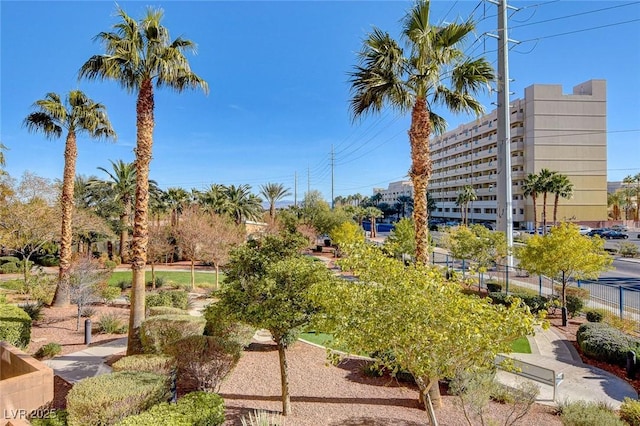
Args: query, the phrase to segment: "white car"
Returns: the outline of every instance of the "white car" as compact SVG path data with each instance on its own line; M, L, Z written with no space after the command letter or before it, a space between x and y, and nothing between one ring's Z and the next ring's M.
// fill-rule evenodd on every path
M579 232L581 235L585 235L589 233L589 232L593 229L587 226L579 226Z

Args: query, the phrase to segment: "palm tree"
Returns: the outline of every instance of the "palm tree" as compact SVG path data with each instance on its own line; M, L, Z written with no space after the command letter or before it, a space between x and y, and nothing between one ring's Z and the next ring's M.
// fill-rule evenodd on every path
M542 205L543 209L542 216L542 233L545 234L547 233L546 229L547 217L546 211L547 203L547 196L549 192L553 192L552 187L553 178L557 172L548 170L550 169L542 168L538 175L538 184L541 192L543 196L543 201Z
M191 195L185 189L176 187L167 188L165 200L171 213L171 227L179 227L179 219L186 207L188 207L191 202Z
M118 223L118 230L120 237L118 256L124 261L126 257L127 237L129 232L132 201L135 195L136 175L136 169L134 163L127 163L122 160L118 160L115 162L110 160L112 167L112 171L102 167L97 168L107 174L108 180L93 179L88 182L88 186L99 193L106 194L118 207L119 222Z
M464 226L468 225L467 224L468 214L468 206L469 202L477 200L477 196L474 189L472 185L465 185L459 193L456 200L456 204L461 208L461 218Z
M617 192L607 194L607 203L610 208L611 206L611 218L614 220L620 220L621 216L621 212L620 209L622 205L624 205L625 200L624 195L621 191L615 191Z
M62 192L60 201L62 213L60 248L60 259L58 283L53 301L53 306L60 307L68 306L70 302L69 281L69 271L71 266L72 248L72 228L74 201L74 190L76 163L78 154L77 149L77 134L84 133L95 139L106 138L115 138L115 133L108 118L104 105L95 102L89 98L81 90L71 90L63 103L59 95L52 92L34 103L35 112L28 115L23 122L28 131L41 132L48 138L58 138L62 136L63 130L67 130L64 155L64 166Z
M401 205L401 209L402 217L404 218L408 212L408 211L413 209L414 201L412 197L407 195L401 195L397 197L397 202Z
M634 176L630 175L626 176L623 180L624 188L624 193L626 197L626 202L627 208L625 211L625 219L629 220L629 208L633 213L633 220L638 222L638 213L640 209L640 173ZM633 208L633 203L630 198L635 195L636 199L635 211Z
M286 196L291 195L289 188L285 188L283 184L277 183L268 183L264 185L261 185L260 194L264 196L269 203L269 212L271 221L273 221L275 217L275 206L276 202L282 199Z
M365 213L366 217L370 219L371 227L371 234L370 234L372 238L376 237L376 219L382 217L383 217L383 212L379 209L376 207L370 206L365 209Z
M553 222L555 226L557 223L557 214L559 199L561 197L566 199L570 199L573 195L573 184L568 177L569 176L559 173L554 173L551 179L550 186L550 190L554 195L554 199Z
M255 220L259 218L262 211L261 199L250 192L251 188L247 183L239 186L232 185L228 186L226 190L227 202L225 208L227 214L234 218L236 225L240 225L243 220Z
M0 175L2 175L6 172L2 169L6 165L5 160L4 151L8 149L7 148L4 144L0 143Z
M369 34L359 55L360 63L350 75L352 91L351 110L355 119L367 112L381 112L386 105L405 113L411 110L411 124L409 132L411 151L411 167L409 173L414 189L414 219L416 234L416 261L428 264L428 217L426 196L428 183L432 168L429 147L429 139L432 132L441 133L446 127L445 120L431 111L432 106L440 104L454 112L471 112L479 115L485 109L473 96L488 87L494 76L491 65L484 58L472 59L466 57L461 47L466 39L473 36L475 25L470 21L433 27L429 22L429 0L418 0L403 20L402 34L406 44L406 51L388 34L376 28Z
M530 173L526 178L523 184L523 193L524 197L531 197L533 206L533 222L534 232L537 233L537 196L541 193L539 182L539 178L537 174Z
M205 212L212 214L216 214L220 215L225 213L227 198L227 188L221 184L211 184L207 190L198 194L197 202Z
M136 188L134 226L132 246L132 272L133 278L130 310L127 355L138 351L139 335L139 328L145 316L145 269L148 238L149 165L152 153L154 121L154 82L157 88L168 87L180 92L188 88L208 90L207 83L191 71L185 52L195 50L195 45L192 41L179 37L171 42L168 29L161 25L163 14L162 10L148 9L143 19L139 23L128 15L119 7L116 13L121 21L113 26L114 32L101 32L95 37L104 44L106 54L92 56L80 69L79 78L85 77L91 80L113 80L117 82L130 93L137 93L136 110L137 143L135 151L136 157Z

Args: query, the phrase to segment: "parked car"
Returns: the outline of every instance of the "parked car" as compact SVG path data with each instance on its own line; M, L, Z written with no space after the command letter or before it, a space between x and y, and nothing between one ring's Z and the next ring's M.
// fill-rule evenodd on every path
M593 229L587 226L579 226L579 233L582 235L586 235Z
M586 234L586 235L591 237L598 236L602 236L603 233L610 231L610 229L606 228L596 228L598 229L593 229Z
M628 234L621 232L613 230L609 230L601 234L602 238L609 239L628 239Z
M620 232L628 232L628 227L624 225L614 225L610 228L613 230Z

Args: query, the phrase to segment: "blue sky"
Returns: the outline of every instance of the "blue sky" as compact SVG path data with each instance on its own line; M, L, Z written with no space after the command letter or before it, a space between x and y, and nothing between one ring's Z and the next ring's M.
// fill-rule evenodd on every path
M307 189L319 190L327 200L331 195L330 149L335 150L334 195L371 194L372 189L405 178L410 164L407 131L410 120L392 110L354 122L350 118L348 77L363 39L374 25L398 37L400 20L412 3L407 1L168 1L144 2L118 2L131 17L141 18L147 6L161 7L165 12L164 24L174 38L181 35L198 43L198 55L188 56L193 70L209 83L211 93L156 91L156 124L150 176L163 188L175 187L203 189L211 184L250 184L256 194L261 184L275 181L293 189L296 174L299 200ZM31 110L32 103L50 91L63 95L78 88L96 101L105 104L118 137L117 143L96 142L79 137L78 175L106 177L97 167L110 168L110 160L134 160L135 132L135 97L112 82L77 81L77 70L90 56L104 52L93 36L117 23L115 1L4 1L0 1L0 141L10 149L5 154L7 172L17 179L26 171L55 180L62 177L64 140L49 140L22 127L22 120ZM608 80L608 180L612 181L640 171L640 1L515 1L509 3L521 9L510 13L509 38L520 41L509 53L512 99L521 98L530 84L562 84L564 93L570 93L574 85L593 78ZM496 6L484 1L432 1L432 23L473 16L478 23L478 40L467 47L472 56L484 54L495 62L497 40L482 35L497 30ZM474 118L466 115L454 116L438 111L447 118L451 129ZM481 97L488 111L492 110L495 94Z

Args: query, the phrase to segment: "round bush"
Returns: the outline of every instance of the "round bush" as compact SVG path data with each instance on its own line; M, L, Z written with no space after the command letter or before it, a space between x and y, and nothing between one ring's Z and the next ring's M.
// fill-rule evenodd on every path
M181 338L193 335L202 335L204 331L206 321L203 317L199 317L188 315L161 315L150 317L143 322L140 329L140 336L143 349L145 353L154 353L158 354L165 353L166 348Z
M22 309L14 305L8 304L0 304L0 340L5 340L10 344L23 349L27 347L30 341L31 325L32 321L28 314Z
M600 310L593 309L591 310L586 311L586 318L588 322L601 322L604 318L604 312Z
M627 354L628 350L635 350L640 343L632 337L616 329L605 323L585 323L580 326L576 335L578 344L585 355L591 358L623 366L626 364Z
M154 405L167 400L169 396L169 383L166 377L156 374L145 372L134 372L125 371L107 374L85 379L75 384L67 396L68 426L105 425L111 425L129 416L145 411Z
M148 308L148 317L154 316L165 315L186 315L189 313L182 309L169 306L153 306Z
M224 421L224 401L219 395L203 392L194 392L186 395L178 400L176 404L163 403L156 405L149 410L141 414L129 417L118 423L118 426L212 426L221 425Z

